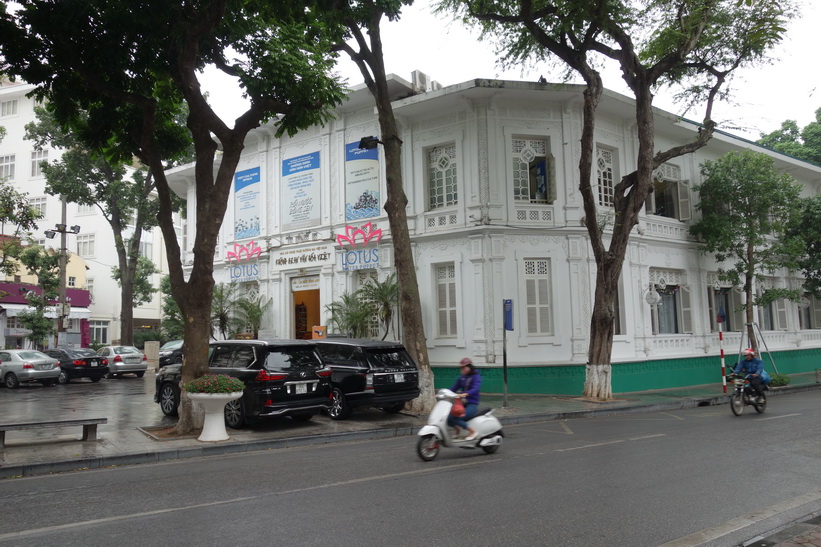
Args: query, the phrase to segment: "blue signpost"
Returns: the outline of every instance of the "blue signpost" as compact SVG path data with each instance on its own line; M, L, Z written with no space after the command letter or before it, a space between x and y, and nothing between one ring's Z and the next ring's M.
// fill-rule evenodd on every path
M506 339L506 331L513 331L513 299L504 299L503 302L503 391L504 395L503 400L503 408L508 408L508 385L507 362Z

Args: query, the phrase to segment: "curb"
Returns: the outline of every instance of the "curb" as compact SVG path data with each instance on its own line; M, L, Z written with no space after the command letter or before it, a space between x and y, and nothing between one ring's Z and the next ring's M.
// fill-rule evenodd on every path
M163 462L229 454L317 445L358 440L372 440L415 435L419 427L399 427L294 437L208 445L175 449L161 449L156 451L38 463L0 466L0 479L15 478L54 473L95 469L117 466ZM502 425L510 425L611 415L672 410L705 406L715 406L728 403L730 394L722 394L717 396L698 396L678 398L672 401L646 404L633 404L617 407L560 412L548 412L498 417ZM821 383L797 386L785 386L771 389L771 396L821 389Z

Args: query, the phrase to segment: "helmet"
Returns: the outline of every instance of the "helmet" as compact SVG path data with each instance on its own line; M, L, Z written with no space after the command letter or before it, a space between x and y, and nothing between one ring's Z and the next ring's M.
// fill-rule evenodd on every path
M460 366L473 366L472 360L470 358L466 357L459 362Z
M747 356L755 356L755 352L754 350L750 348L747 348L742 351L742 355L746 357Z

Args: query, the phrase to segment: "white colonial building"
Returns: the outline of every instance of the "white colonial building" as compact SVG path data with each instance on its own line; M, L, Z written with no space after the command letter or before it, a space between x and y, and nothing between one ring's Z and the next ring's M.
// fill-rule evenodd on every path
M25 125L35 121L35 99L27 97L35 86L1 80L0 85L0 126L4 127L7 133L0 143L0 179L8 180L20 191L26 193L32 205L38 208L45 216L38 222L38 228L32 235L36 242L46 247L60 249L61 239L59 234L51 240L46 237L45 231L54 229L57 224L80 227L79 233L67 235L67 251L83 258L88 269L84 276L67 276L67 287L88 290L91 294L91 304L87 307L72 306L69 343L79 344L81 339L107 344L115 343L121 338L120 321L120 287L112 277L111 268L118 265L112 230L97 206L84 206L72 203L65 204L65 222L63 218L63 203L59 196L52 196L45 193L46 181L39 166L44 161L52 162L60 158L62 151L52 148L37 152L33 142L25 139ZM159 229L143 232L141 253L152 259L161 271L167 272L165 250ZM149 330L158 328L161 319L160 296L156 294L152 301L134 310L135 330ZM10 309L1 314L0 322L7 321L2 332L4 336L9 332L8 320L15 312ZM154 286L159 287L160 274L153 278ZM6 341L0 336L0 347L6 346ZM13 334L19 334L18 328Z
M466 355L483 367L489 391L498 390L503 351L503 306L512 300L513 330L505 337L512 390L523 392L579 393L584 377L596 269L585 227L578 168L582 117L582 86L478 79L440 89L424 89L391 75L394 110L401 128L404 185L409 199L408 216L430 357L439 378L451 378L453 365ZM359 149L361 138L380 135L372 97L360 86L338 110L335 121L278 139L271 124L249 134L215 256L217 282L241 281L244 291L270 296L275 303L264 327L268 335L287 338L309 336L310 327L328 323L327 306L373 277L382 280L393 272L393 248L384 205L386 193L382 148ZM719 381L717 310L728 310L724 348L732 354L741 343L743 319L735 311L741 293L718 282L715 260L699 253L687 230L695 211L693 185L700 181L699 165L735 149L750 148L771 154L778 167L803 183L807 196L821 189L821 169L719 131L702 151L670 161L657 171L656 187L632 236L619 291L617 330L613 348L614 392ZM632 99L606 91L597 116L595 186L601 212L607 213L615 182L636 168L637 140ZM786 301L757 311L762 332L781 372L805 371L821 346L821 306L811 299L802 306ZM693 139L698 125L667 112L656 110L656 148L660 150ZM172 173L177 193L188 200L188 219L195 217L192 169L188 166ZM761 287L801 287L801 279L791 272L780 272ZM649 306L647 293L658 293L661 302Z

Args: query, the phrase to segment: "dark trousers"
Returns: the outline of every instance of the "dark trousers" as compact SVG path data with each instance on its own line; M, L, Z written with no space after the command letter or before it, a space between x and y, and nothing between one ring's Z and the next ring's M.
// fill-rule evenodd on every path
M756 376L750 378L750 385L755 392L757 396L763 396L764 384L760 377Z

